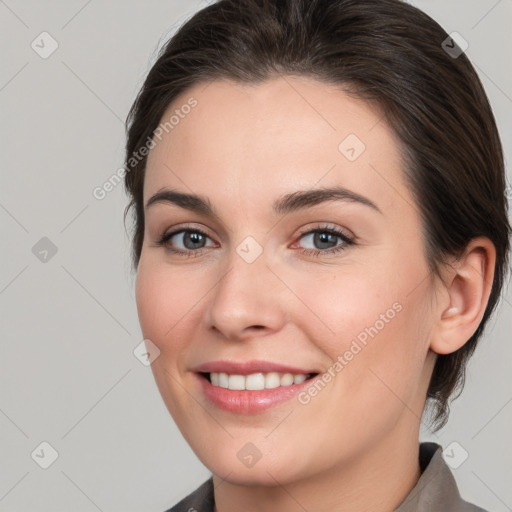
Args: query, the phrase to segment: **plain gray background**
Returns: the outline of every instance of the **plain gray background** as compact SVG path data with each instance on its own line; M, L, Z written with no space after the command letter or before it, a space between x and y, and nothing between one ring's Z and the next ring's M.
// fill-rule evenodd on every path
M120 184L101 201L94 198L92 189L103 184L123 163L124 119L159 47L181 23L208 2L186 0L135 2L0 0L2 63L0 70L1 160L2 181L0 211L3 245L0 273L2 328L0 367L0 506L1 512L134 511L162 512L204 481L209 474L185 443L164 406L150 371L132 353L142 339L134 300L134 277L130 270L129 241L123 226L123 213L127 200ZM469 367L465 392L453 404L449 425L436 435L423 432L422 440L430 439L452 449L459 462L468 453L467 459L453 470L463 497L495 512L512 511L512 441L512 386L511 371L512 295L507 293ZM434 17L448 32L457 31L469 42L467 53L478 71L493 105L508 160L512 151L512 0L419 0L413 3ZM41 442L48 442L59 456L46 470L39 465L50 462L52 450ZM48 32L59 47L44 59L40 53L51 49L52 40L41 32Z

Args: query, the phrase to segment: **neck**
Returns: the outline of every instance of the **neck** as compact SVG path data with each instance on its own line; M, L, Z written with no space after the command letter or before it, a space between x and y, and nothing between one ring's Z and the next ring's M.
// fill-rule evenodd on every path
M283 512L295 512L299 510L315 510L315 512L361 512L371 510L375 512L393 512L407 496L416 484L421 474L418 453L419 426L409 424L402 428L395 428L387 438L381 439L378 444L363 452L349 462L344 461L335 467L330 467L323 472L298 481L282 483L276 482L276 486L248 486L233 484L214 475L213 479L215 490L215 512L264 512L276 510Z

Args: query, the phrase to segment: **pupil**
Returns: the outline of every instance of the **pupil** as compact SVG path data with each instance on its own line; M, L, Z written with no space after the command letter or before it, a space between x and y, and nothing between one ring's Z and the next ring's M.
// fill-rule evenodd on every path
M202 234L195 232L190 233L189 231L189 233L185 233L184 245L189 249L199 248L197 246L198 243L200 247L202 242L204 243L204 238ZM190 241L190 244L186 243Z
M319 248L331 248L330 244L336 245L336 235L335 235L331 233L324 232L322 233L316 233L315 236L315 245L319 246ZM327 247L325 245L323 244L327 244Z

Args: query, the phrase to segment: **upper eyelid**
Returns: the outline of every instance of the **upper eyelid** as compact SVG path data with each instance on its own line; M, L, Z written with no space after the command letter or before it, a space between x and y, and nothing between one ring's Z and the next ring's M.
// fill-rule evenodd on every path
M351 237L353 236L350 231L345 228L340 227L336 226L329 222L323 221L316 221L320 225L315 226L307 225L307 227L301 228L298 231L298 235L303 235L313 231L322 231L320 230L329 231L340 232L345 235ZM185 225L170 229L169 231L165 231L165 235L173 234L177 234L183 231L196 231L203 232L209 236L209 228L202 227L198 227L193 225L185 224Z
M184 227L178 227L177 230L186 229L196 229L195 226L189 228L187 224L200 224L199 230L212 232L212 230L220 233L220 236L226 236L232 233L232 228L222 222L218 222L216 218L204 217L204 214L199 213L192 218L196 217L200 220L183 221ZM153 216L153 209L150 208L145 219L147 229L150 226L159 226L167 216L160 218L160 215ZM212 223L213 228L206 227L202 222ZM164 232L169 233L176 230L172 227L171 230L167 230ZM180 226L181 222L176 222L176 225ZM181 210L186 213L186 208ZM178 218L182 216L179 213ZM174 216L170 218L177 219ZM161 232L160 228L156 228ZM157 206L159 203L155 203ZM168 224L167 220L165 224Z
M166 237L173 236L187 231L198 232L204 234L213 240L213 237L209 234L210 230L206 228L186 225L177 227L166 231L161 235Z
M340 227L333 225L330 223L325 223L320 222L320 225L316 226L310 226L300 229L298 233L301 236L312 232L321 231L340 233L350 238L355 238L355 236L351 234L351 232L345 228Z

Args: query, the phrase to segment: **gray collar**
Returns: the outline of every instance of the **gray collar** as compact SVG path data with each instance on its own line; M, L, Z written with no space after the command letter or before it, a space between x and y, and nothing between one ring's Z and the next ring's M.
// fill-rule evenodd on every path
M405 499L394 512L430 512L435 511L466 512L485 512L484 510L463 500L460 495L454 478L442 455L442 448L439 444L431 442L422 442L419 448L419 460L422 473L417 483Z

